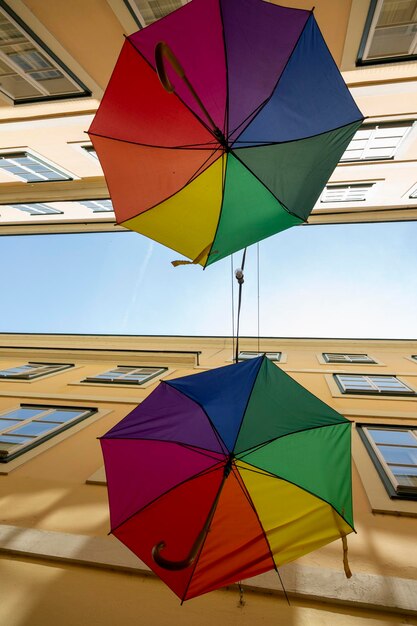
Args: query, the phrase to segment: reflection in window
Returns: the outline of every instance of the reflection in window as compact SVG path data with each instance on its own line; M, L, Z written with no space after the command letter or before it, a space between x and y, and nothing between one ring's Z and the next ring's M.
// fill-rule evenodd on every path
M281 352L263 352L247 351L239 352L238 359L240 361L256 358L264 354L269 360L274 361L280 361L281 357Z

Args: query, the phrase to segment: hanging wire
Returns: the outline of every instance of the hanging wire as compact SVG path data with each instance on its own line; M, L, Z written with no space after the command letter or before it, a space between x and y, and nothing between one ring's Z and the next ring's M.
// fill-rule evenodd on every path
M236 326L236 341L235 360L236 364L238 362L239 348L239 334L240 320L240 316L242 297L242 288L244 281L244 270L246 255L246 247L243 253L241 267L235 271L235 276L237 280L239 285L238 298L237 321Z
M233 265L234 267L233 253L230 258L231 260L231 303L232 325L232 355L234 355L235 349L235 330L234 321L235 317L234 306L234 272Z
M260 353L260 261L259 246L259 242L257 242L257 352Z

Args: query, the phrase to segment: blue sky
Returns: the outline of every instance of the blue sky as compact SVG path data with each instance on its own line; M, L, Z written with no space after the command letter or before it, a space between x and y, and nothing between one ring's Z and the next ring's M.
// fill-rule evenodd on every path
M15 332L211 335L230 335L232 330L230 257L204 270L199 266L172 267L170 261L179 257L176 253L135 233L58 235L6 236L0 237L0 259L2 270L2 304L0 316L0 332ZM401 338L417 338L417 222L317 226L293 228L261 243L259 247L260 336L362 337ZM247 255L241 319L241 335L256 335L258 331L256 246L252 246ZM240 253L233 256L233 268L240 266Z

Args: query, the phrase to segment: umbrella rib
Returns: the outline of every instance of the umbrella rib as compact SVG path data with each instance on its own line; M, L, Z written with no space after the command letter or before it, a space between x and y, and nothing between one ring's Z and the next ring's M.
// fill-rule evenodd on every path
M328 133L337 131L349 126L363 122L363 120L367 118L361 117L357 119L333 128L310 135L303 137L285 140L286 141L267 142L245 141L244 144L254 144L252 145L246 145L240 146L236 145L237 141L232 143L233 149L233 154L236 155L236 150L240 150L266 147L271 146L288 144L315 138Z
M274 569L279 573L274 559L272 550L265 531L259 517L258 513L241 475L238 466L234 465L234 473L241 488L244 494L257 519L263 535L271 557L272 562L274 565Z
M227 153L224 152L222 155L222 159L226 156L226 162L223 168L222 165L222 196L218 219L212 242L210 247L204 267L204 269L207 267L208 261L212 252L213 246L215 242L220 223L224 204L225 190L225 184L227 168Z
M246 464L252 467L245 467L239 468L243 471L248 471L265 476L266 475L272 478L276 478L277 480L281 480L293 485L298 488L316 498L320 500L332 508L334 512L341 517L352 530L354 532L356 532L354 526L346 519L344 515L337 511L333 504L321 496L298 484L292 481L287 478L274 473L267 470L263 470L245 461Z
M106 437L104 436L97 439L102 440L107 440L138 441L151 442L173 444L178 445L208 458L219 461L218 456L213 456L215 453L215 451L204 448L200 446L195 445L184 442L173 440L160 439L152 438L141 437L119 436L121 437L116 436ZM219 452L218 454L226 454L222 451L221 453Z
M216 471L223 467L225 462L221 461L212 466L185 479L174 485L134 512L127 517L121 522L115 526L111 528L110 533L108 534L112 534L129 521L137 515L141 513L164 497L171 492L186 483Z
M210 425L211 425L214 434L218 441L218 442L225 454L230 453L227 446L218 432L210 417L202 404L201 404L194 398L188 396L186 392L182 391L180 392L191 400L197 405L199 406L206 416ZM169 381L163 381L164 383L169 385Z
M160 201L156 203L144 211L133 217L138 217L157 207L164 202L172 198L177 194L184 190L188 185L192 183L194 179L200 170L202 166L201 164L198 169L194 172L191 178L179 189L167 197ZM210 158L214 156L217 151L221 149L218 147L213 150L212 154L208 157L204 163L206 163ZM133 218L129 218L117 223L121 225ZM221 156L221 155L212 163L214 164Z
M167 146L152 144L143 143L138 141L133 141L125 139L102 134L96 132L88 131L88 135L102 138L124 143L129 144L152 148L158 149L175 150L213 150L213 148L218 149L219 145L219 141L208 142L196 144L186 144L178 146Z
M345 418L347 420L344 422L337 422L326 424L318 425L293 431L272 437L271 439L262 442L251 448L248 448L236 454L236 458L239 460L243 460L247 455L264 447L277 440L300 433L328 427L346 425L348 422L349 424L353 423Z
M271 99L281 79L284 74L290 60L303 34L310 19L312 19L313 11L310 11L310 14L305 23L296 41L284 67L277 80L268 98L261 104L253 118L249 121L252 123L263 109L266 105ZM236 131L244 122L243 122L229 135L233 135ZM237 138L243 133L246 127L242 129ZM254 113L252 112L248 117Z
M255 377L254 378L252 386L249 394L247 400L246 405L243 412L242 417L236 437L233 446L233 452L236 445L245 417L246 412L248 407L253 390L262 365L266 356L264 353L263 355L260 359L258 370Z
M285 210L286 212L296 218L305 223L308 221L299 216L293 212L284 204L282 200L275 195L267 186L248 166L248 165L243 162L237 155L235 151L231 151L234 157L240 162L242 166L246 168L258 181L281 205Z
M190 108L184 100L178 95L176 91L173 91L172 94L173 95L178 98L178 99L190 112L206 129L211 134L212 134L215 139L217 139L213 131L208 124L207 124L196 114L194 110ZM156 74L157 74L155 67L152 64L143 54L137 46L131 40L129 36L125 39L127 39L134 49L143 59Z
M229 74L228 67L228 61L226 41L224 29L224 21L223 17L222 4L221 0L218 0L221 25L222 38L223 44L225 64L226 76L226 98L224 119L223 126L223 136L225 136L228 141L228 133L229 111L229 83L228 78Z

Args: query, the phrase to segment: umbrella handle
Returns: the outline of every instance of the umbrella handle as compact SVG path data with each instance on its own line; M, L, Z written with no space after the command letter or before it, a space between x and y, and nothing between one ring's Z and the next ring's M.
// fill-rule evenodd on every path
M152 558L156 564L165 569L172 571L178 571L190 567L195 560L198 554L208 532L217 507L224 484L231 471L231 461L229 460L225 467L223 478L205 523L202 529L196 539L189 553L185 559L178 561L173 561L165 558L160 553L166 546L165 542L161 541L154 545L152 549Z
M155 47L155 64L157 73L160 81L165 90L169 93L175 93L175 88L167 74L164 58L168 61L177 75L183 80L202 111L209 122L215 135L221 142L226 143L226 141L222 133L213 120L193 87L188 79L182 66L173 52L166 42L160 40Z

